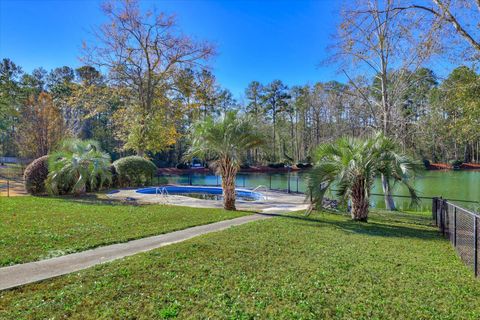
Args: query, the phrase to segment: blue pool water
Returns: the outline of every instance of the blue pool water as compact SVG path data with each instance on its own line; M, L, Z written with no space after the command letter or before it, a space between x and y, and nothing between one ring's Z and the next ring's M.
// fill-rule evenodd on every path
M143 188L136 191L137 193L146 194L157 194L165 191L170 195L182 195L198 197L194 195L199 195L198 199L199 198L208 199L214 199L219 200L222 195L222 188L218 187L184 186L165 185L163 186ZM239 189L237 187L236 192L237 197L241 200L253 201L262 199L263 197L259 192L249 191L251 190Z

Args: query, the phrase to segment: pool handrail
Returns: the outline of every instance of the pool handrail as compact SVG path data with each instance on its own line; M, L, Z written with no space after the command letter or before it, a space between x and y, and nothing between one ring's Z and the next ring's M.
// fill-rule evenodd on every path
M258 190L261 188L264 188L265 195L264 193L265 200L268 200L268 190L269 190L267 186L265 185L259 185L253 189L252 188L252 192L257 192L263 195L263 194L257 191Z
M155 195L158 195L159 192L161 197L162 195L165 202L166 203L168 203L168 191L165 186L161 186L163 187L156 187L155 190Z

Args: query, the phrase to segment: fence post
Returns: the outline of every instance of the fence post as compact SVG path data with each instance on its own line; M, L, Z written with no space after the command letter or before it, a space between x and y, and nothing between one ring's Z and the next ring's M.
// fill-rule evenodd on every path
M270 173L269 178L269 189L272 189L272 177Z
M478 228L477 218L476 216L472 217L474 218L474 269L475 277L479 276L478 275L478 232L477 228Z
M437 197L433 197L432 200L432 218L435 222L435 225L438 226L437 215Z
M458 208L454 207L454 213L453 226L454 232L453 243L454 247L456 247L457 239L457 220L456 218L457 214L457 209Z
M9 181L7 178L7 197L9 197Z
M447 222L449 227L450 221L448 219L448 203L446 199L444 199L443 202L444 216L443 220L444 224L444 235L449 232L449 229L447 231Z
M290 188L291 190L290 183L290 172L288 172L287 179L288 179L287 188L287 193L290 193L291 192Z
M440 228L443 236L444 235L445 235L445 200L441 199L440 206Z
M299 177L297 173L296 189L297 194L299 191Z

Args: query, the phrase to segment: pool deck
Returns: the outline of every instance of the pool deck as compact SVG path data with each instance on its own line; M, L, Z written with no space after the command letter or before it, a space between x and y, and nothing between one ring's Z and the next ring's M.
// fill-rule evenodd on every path
M280 213L305 210L309 207L305 200L305 195L288 193L268 190L266 191L257 190L265 197L261 200L250 201L236 200L236 206L237 210L269 213L271 212ZM207 208L223 208L223 202L216 200L206 200L178 195L165 195L145 194L137 193L135 189L123 189L116 193L109 194L108 197L115 200L130 201L142 204L160 204ZM245 188L238 188L244 190L250 190Z

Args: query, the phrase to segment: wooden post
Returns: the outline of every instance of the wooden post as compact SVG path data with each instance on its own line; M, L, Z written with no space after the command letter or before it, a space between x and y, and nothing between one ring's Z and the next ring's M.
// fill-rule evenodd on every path
M7 178L7 197L9 197L9 181Z

